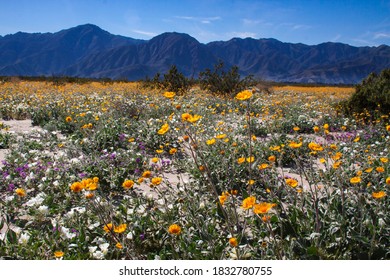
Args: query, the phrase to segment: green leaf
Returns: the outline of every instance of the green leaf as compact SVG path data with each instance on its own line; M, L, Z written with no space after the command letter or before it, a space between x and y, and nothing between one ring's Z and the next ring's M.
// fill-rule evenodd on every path
M7 235L6 234L7 240L11 243L17 243L17 236L15 232L11 230L8 230Z
M315 246L311 246L307 248L307 254L314 256L318 255L318 250Z

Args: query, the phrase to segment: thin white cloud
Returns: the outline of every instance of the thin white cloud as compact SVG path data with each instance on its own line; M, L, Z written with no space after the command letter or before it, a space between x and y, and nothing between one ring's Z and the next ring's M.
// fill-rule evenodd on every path
M311 27L311 26L303 24L292 23L290 22L284 22L286 23L281 23L280 22L279 27L283 27L284 29L286 27L292 30L307 30L313 27Z
M196 18L195 17L185 16L175 16L175 18L187 20L195 20Z
M132 32L139 34L144 35L148 37L154 37L158 35L157 33L145 31L139 30L132 30Z
M246 38L250 37L251 38L256 38L257 36L257 34L253 32L231 32L227 34L229 35L227 36L231 37Z
M199 22L205 24L209 24L214 21L221 20L221 18L220 16L208 17L202 17L184 16L175 16L175 18L185 20L194 21Z
M375 33L373 37L375 39L390 38L390 33L380 32L376 33Z
M296 24L292 26L292 29L295 30L306 30L311 28L311 26L302 24Z

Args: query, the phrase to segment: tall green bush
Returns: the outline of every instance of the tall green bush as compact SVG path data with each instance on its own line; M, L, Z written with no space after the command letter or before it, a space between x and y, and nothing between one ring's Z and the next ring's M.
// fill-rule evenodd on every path
M180 94L182 94L188 91L191 85L191 81L185 77L183 73L178 70L176 65L172 65L168 71L161 77L161 75L158 71L152 79L146 78L143 82L143 86L147 88L152 88L162 90L171 91Z
M224 70L224 63L221 61L215 65L213 70L207 69L199 74L199 78L202 89L208 90L212 93L223 96L233 96L240 91L244 90L250 86L254 85L254 81L252 76L245 77L244 79L241 79L239 72L239 68L237 66L233 66L227 71Z
M344 110L349 114L357 113L361 113L366 111L370 112L374 112L376 109L379 113L388 114L390 111L390 69L384 69L380 74L372 73L367 76L361 83L356 86L356 91L351 97L344 105Z

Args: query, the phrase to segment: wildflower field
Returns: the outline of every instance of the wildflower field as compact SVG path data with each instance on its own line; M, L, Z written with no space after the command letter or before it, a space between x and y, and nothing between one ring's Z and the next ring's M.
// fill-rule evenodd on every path
M389 205L390 171L389 154L390 130L389 115L361 114L346 118L338 110L338 102L346 99L354 92L354 88L320 87L275 87L267 93L250 89L240 92L233 98L224 98L208 94L195 87L185 94L144 89L137 83L112 83L60 84L21 81L0 83L0 147L6 154L0 165L0 259L292 259L390 259L390 222ZM31 119L33 125L42 129L23 133L13 133L8 120Z

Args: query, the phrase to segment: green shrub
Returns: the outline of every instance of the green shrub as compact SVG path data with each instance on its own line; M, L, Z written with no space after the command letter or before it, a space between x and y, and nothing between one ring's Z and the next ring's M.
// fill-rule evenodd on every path
M144 87L148 88L152 88L175 92L175 93L182 94L188 91L191 85L190 81L177 69L176 65L172 65L168 71L168 72L164 74L161 80L161 73L156 73L152 80L147 78L144 82Z
M367 111L372 113L376 110L382 113L386 114L390 112L390 69L384 69L379 75L375 73L371 73L360 84L356 86L356 92L352 95L350 99L346 101L343 105L344 110L347 114L360 113Z
M242 80L239 73L239 69L237 66L233 66L226 72L224 69L224 62L220 62L215 65L213 70L207 69L199 74L199 78L202 89L210 91L212 93L223 96L230 97L243 90L255 84L252 76L248 76L243 79Z
M163 88L168 91L171 91L177 93L184 93L189 90L190 84L188 80L184 75L183 73L179 72L179 71L175 65L172 65L168 72L164 74L164 78L162 82Z

